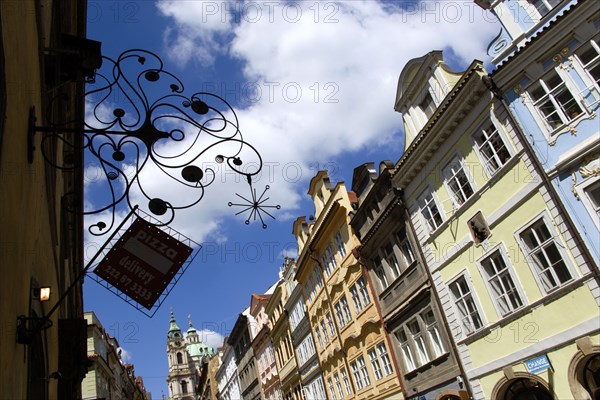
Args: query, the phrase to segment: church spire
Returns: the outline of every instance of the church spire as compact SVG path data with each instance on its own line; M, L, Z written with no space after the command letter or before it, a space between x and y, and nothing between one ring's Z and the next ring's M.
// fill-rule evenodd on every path
M171 308L170 317L170 325L168 333L168 338L181 338L181 330L178 326L175 319L174 314L172 309Z

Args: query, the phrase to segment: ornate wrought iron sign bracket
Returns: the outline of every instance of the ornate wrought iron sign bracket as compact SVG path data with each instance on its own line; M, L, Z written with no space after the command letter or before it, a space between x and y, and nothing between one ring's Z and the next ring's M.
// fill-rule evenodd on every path
M28 148L28 160L32 163L36 149L36 133L42 133L39 152L47 162L60 169L81 168L85 166L68 164L73 161L67 157L64 162L58 162L51 155L52 143L59 141L71 151L83 151L87 169L93 168L94 186L104 186L101 198L94 198L95 205L84 210L84 214L111 214L109 222L98 222L87 229L94 235L101 235L114 227L116 208L125 202L130 210L137 204L158 219L157 225L164 226L173 221L176 211L194 206L202 200L206 189L219 178L236 173L251 186L252 201L247 200L252 211L245 223L258 216L266 229L260 210L273 218L263 207L281 207L264 205L263 193L258 199L251 182L262 170L263 162L258 150L243 138L236 113L230 104L220 96L206 92L197 92L189 96L184 95L184 85L176 76L164 69L162 60L155 54L145 50L135 49L123 52L116 60L103 56L103 64L84 94L86 109L86 120L59 120L65 96L60 94L51 100L41 126L37 124L35 109L31 109L29 117Z

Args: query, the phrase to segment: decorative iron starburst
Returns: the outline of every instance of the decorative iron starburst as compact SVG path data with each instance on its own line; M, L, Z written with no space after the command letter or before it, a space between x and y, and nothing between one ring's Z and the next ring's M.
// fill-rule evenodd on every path
M249 210L248 218L245 220L245 224L249 224L251 219L254 221L258 217L262 224L263 229L267 228L262 215L261 212L274 219L276 218L264 209L267 208L274 208L278 210L282 207L279 205L267 205L263 204L270 198L268 197L263 199L266 192L271 187L267 184L262 194L258 198L256 190L250 185L250 189L252 197L251 200L237 193L235 194L246 202L244 203L235 203L229 202L228 205L233 206L246 207L234 215L238 215Z

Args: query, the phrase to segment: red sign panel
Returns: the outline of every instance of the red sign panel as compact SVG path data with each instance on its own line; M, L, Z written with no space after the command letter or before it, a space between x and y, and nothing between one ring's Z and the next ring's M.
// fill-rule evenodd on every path
M192 248L182 243L154 225L142 219L136 219L96 268L94 273L147 309L151 309L160 296L192 252Z

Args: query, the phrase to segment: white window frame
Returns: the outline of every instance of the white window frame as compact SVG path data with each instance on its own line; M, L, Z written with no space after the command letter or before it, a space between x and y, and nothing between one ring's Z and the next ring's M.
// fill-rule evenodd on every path
M384 342L380 342L367 351L372 367L374 374L375 380L378 381L389 375L393 373L391 362L386 346Z
M600 178L588 178L588 180L584 181L578 189L580 199L589 213L597 228L600 229L600 202L596 205L592 197L590 192L593 190L600 190Z
M368 290L365 279L362 275L352 286L350 290L351 295L354 302L356 313L358 314L365 308L370 304L370 297L368 293Z
M515 234L516 240L519 244L527 262L542 293L548 294L562 287L575 279L577 275L573 268L569 257L565 250L566 246L557 232L547 211L544 211L525 224ZM537 249L542 247L544 259L548 262L546 249L551 242L556 248L565 266L566 270L569 274L570 278L564 282L559 282L556 286L547 288L546 285L540 276L543 272L549 269L539 271L537 263L531 255ZM523 238L523 234L531 229L532 226L538 224L541 220L550 234L550 238L532 250L525 242ZM557 278L556 273L550 270L553 280Z
M492 120L488 119L485 124L481 124L475 132L471 134L471 138L478 157L488 178L490 178L498 172L514 155L508 140L505 136L503 130L496 126ZM508 154L508 158L504 159L501 149L497 149L493 144L499 142L500 142ZM480 135L486 139L480 144L478 138ZM498 166L494 168L491 166L492 162L496 163ZM488 158L488 153L492 154Z
M364 386L364 384L362 380L358 366L356 359L355 361L351 362L350 364L351 370L357 390L362 390Z
M351 384L350 386L349 378L346 371L345 367L342 367L340 371L341 377L342 375L342 380L344 383L347 395L351 395L352 393Z
M328 323L331 335L331 339L335 338L335 330L334 323L332 317L330 313L327 313L326 317L327 319L327 323Z
M375 256L377 257L373 260L374 266L374 271L378 279L381 289L382 292L386 290L389 286L389 283L385 270L382 257L378 256Z
M336 246L338 250L338 254L340 255L340 259L344 259L346 255L345 243L344 243L341 231L338 231L335 238L336 244Z
M513 266L503 245L499 245L489 251L477 261L479 269L497 313L501 319L509 315L527 305L527 300L521 288L520 282L516 274ZM504 264L505 268L501 272L495 271L492 276L486 268L485 263L493 259L496 255ZM514 291L518 297L518 301L522 304L515 306L513 305L510 299L510 291ZM505 299L508 310L503 310L500 304L500 299ZM502 276L508 276L514 288L507 288L507 280ZM493 263L494 270L497 266L494 259ZM499 294L497 289L499 289L503 292Z
M451 157L441 170L441 175L443 179L444 185L451 199L455 209L459 208L464 204L472 197L473 197L477 190L470 170L466 164L464 159L460 154L456 153L453 157ZM458 177L461 172L466 180L466 184L461 184L461 183ZM458 184L459 192L455 192L451 183ZM468 196L464 189L467 183L471 192ZM457 167L456 171L451 172L450 167ZM464 199L459 198L459 193Z
M448 290L453 302L457 318L466 337L482 329L488 324L477 296L476 292L473 288L472 282L468 271L464 270L448 282ZM465 319L468 319L470 324L472 324L471 317L472 313L468 315L463 315L460 310L458 303L466 297L466 294L461 294L460 298L457 298L451 287L463 278L467 287L468 287L471 300L481 323L481 327L475 327L474 324L470 327L465 324Z
M371 380L369 375L367 366L365 361L363 355L360 355L357 359L360 372L364 381L366 387L371 385Z
M587 113L587 109L582 102L579 89L572 81L567 72L559 65L553 65L545 71L542 75L531 80L525 89L524 93L527 99L525 105L540 127L549 141L553 142L558 135L565 132ZM566 90L580 110L580 113L575 116L569 115L562 104L556 98ZM549 103L553 106L554 112L548 115L556 114L560 120L560 125L552 126L542 111L540 105ZM554 74L560 79L561 83L554 87L549 87L547 82L550 74ZM546 94L537 99L531 94L533 86L539 86Z
M344 394L339 376L338 372L335 372L333 375L334 380L338 391L338 393L341 399L344 399Z
M430 233L434 231L442 225L446 219L443 208L431 186L427 185L427 187L423 189L417 199L417 205L419 214L422 221L426 228ZM426 217L424 213L425 208L428 214L432 216L431 220ZM439 215L440 221L439 223L435 221L434 215ZM437 214L432 213L433 206L437 210ZM435 223L430 224L430 220ZM430 200L426 199L430 198Z
M543 18L563 0L528 0L527 2L530 6L535 14L538 16L539 20ZM545 8L544 12L542 13L536 3Z
M334 386L333 381L331 377L329 377L328 380L328 384L329 390L331 394L331 399L333 400L337 400L337 399Z
M321 328L323 331L324 343L328 343L329 341L329 334L328 334L326 325L325 318L320 321Z
M398 242L398 246L403 259L405 264L405 268L408 268L412 263L416 261L415 254L408 234L407 223L403 227L396 232L396 237Z
M410 333L405 326L402 326L394 332L394 334L399 344L400 349L402 356L402 361L406 369L406 372L410 372L416 369L418 365L410 345L409 334ZM401 334L404 334L405 340L401 337Z
M390 356L387 347L384 342L379 343L381 344L376 345L379 355L383 365L384 374L387 376L391 375L393 373L393 369Z
M383 379L383 375L381 366L377 352L377 348L373 347L367 351L372 367L374 374L375 380L378 381L382 379Z
M446 353L444 346L438 326L439 326L438 322L435 318L435 314L431 308L427 308L427 309L421 312L420 315L426 330L427 334L429 338L430 347L434 354L434 359L439 357ZM424 316L430 312L433 316L433 322L428 322Z
M574 67L587 87L581 91L580 90L579 96L582 100L589 114L600 105L600 80L596 81L590 71L594 67L600 70L600 33L594 37L579 45L573 52L574 57L577 61L574 65ZM597 52L596 56L592 60L585 63L581 58L582 49L588 46ZM594 94L595 101L591 103L584 97Z
M424 337L423 331L423 327L419 322L419 318L415 318L410 320L406 325L414 346L419 364L420 365L424 365L428 363L432 360L429 355L427 350L427 346ZM418 328L415 330L410 328Z
M391 240L386 245L382 247L383 257L392 275L393 281L400 276L401 272L401 267L396 254L395 249L396 245L395 241Z

